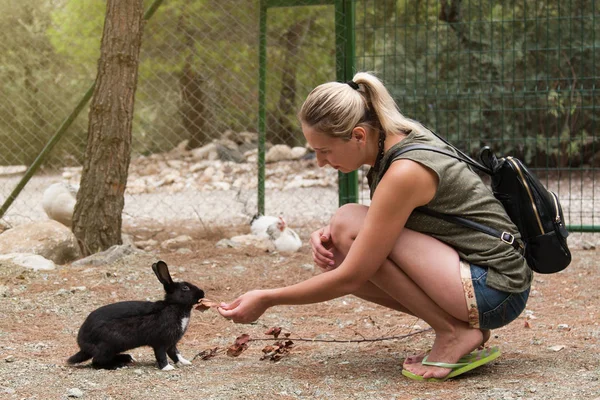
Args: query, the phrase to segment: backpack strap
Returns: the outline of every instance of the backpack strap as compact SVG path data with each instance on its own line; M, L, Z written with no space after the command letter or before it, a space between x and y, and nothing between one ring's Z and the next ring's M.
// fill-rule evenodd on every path
M510 245L523 255L524 248L515 238L510 232L502 232L489 226L478 223L462 217L438 212L423 206L414 209L420 212L446 221L452 223L467 227L497 238ZM427 145L414 144L394 151L389 157L382 172L386 172L394 158L410 151L421 150L431 151L449 156L466 163L486 173L491 174L491 170L477 162L470 157L460 154L458 155L441 148Z
M505 231L502 232L486 225L481 224L462 217L442 213L423 207L417 207L416 210L423 213L446 221L452 223L464 226L478 231L500 239L502 241L509 244L523 255L523 246L517 241L513 235Z
M493 175L493 170L487 166L488 164L483 165L480 163L474 160L460 149L452 144L443 137L439 135L432 129L424 125L425 130L426 129L443 142L454 150L459 154L461 158L459 158L454 155L450 153L443 153L454 157L461 160L471 164L477 164L481 167L475 167L489 175ZM487 146L482 149L489 149ZM481 159L481 152L480 157Z
M449 151L438 147L422 144L412 144L414 145L409 145L401 149L395 151L392 156L388 158L388 163L385 167L384 172L389 168L389 164L393 158L400 155L410 151L419 150L424 150L438 153L443 154L464 162L477 169L489 175L492 175L492 170L471 158L452 146L456 150L458 151L458 155Z

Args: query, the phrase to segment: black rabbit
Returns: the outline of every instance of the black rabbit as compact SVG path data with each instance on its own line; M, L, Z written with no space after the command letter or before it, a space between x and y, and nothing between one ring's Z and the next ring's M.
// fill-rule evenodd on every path
M174 369L167 359L167 355L176 363L187 365L192 363L180 355L176 345L183 336L188 326L192 307L204 297L204 292L193 284L186 282L173 282L166 263L160 260L151 267L166 291L164 300L155 302L143 301L127 301L106 305L91 312L80 328L77 338L80 351L66 360L70 364L80 363L91 358L93 368L116 369L132 362L133 358L128 354L121 354L121 352L143 346L149 346L153 348L159 368L166 371Z

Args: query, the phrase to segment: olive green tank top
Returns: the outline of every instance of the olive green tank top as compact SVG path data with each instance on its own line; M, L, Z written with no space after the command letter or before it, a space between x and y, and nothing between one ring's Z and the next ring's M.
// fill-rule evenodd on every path
M392 162L401 159L408 159L423 165L436 173L439 183L434 197L426 206L435 211L460 216L496 229L514 234L516 239L520 239L519 233L502 206L479 176L469 168L467 164L448 156L425 150L414 150L396 157ZM524 258L510 245L496 238L481 232L427 215L415 210L408 219L405 226L412 230L427 234L453 247L462 259L470 263L486 268L488 272L486 284L491 287L502 291L518 293L526 289L530 286L533 275ZM452 148L436 137L427 129L419 125L419 129L415 130L385 153L380 165L384 166L395 149L415 144L423 144L439 147L456 153ZM371 168L368 175L371 199L383 175L378 170Z

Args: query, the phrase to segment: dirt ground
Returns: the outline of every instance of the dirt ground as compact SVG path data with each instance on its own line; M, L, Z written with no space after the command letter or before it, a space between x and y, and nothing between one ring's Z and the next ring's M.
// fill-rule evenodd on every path
M194 311L188 330L178 347L189 361L202 351L217 348L215 356L207 360L195 358L192 365L165 372L157 370L151 348L140 348L129 352L138 360L134 365L114 371L94 370L87 364L69 367L64 360L77 351L76 336L79 327L90 311L104 304L126 300L159 300L162 296L162 287L151 271L151 264L159 259L166 261L175 279L193 282L204 289L208 298L226 302L249 289L289 285L319 273L313 267L308 246L289 256L249 249L223 249L215 247L216 242L237 232L220 230L197 235L189 253L158 250L128 257L111 265L92 267L59 266L56 270L34 272L4 265L0 269L0 399L62 399L79 397L87 399L381 399L600 399L600 251L575 248L573 264L565 271L552 275L536 275L526 312L507 327L494 331L489 344L500 347L503 355L495 361L453 380L442 383L422 383L410 380L401 375L401 361L408 355L429 349L434 339L430 331L409 335L429 327L422 321L349 296L319 304L302 306L281 306L270 309L255 325L237 325L220 317L214 310ZM264 332L271 327L281 327L294 343L291 352L278 361L261 360L263 347L273 343ZM243 333L250 334L249 348L238 357L228 357L225 350ZM313 341L299 339L334 340L338 342Z

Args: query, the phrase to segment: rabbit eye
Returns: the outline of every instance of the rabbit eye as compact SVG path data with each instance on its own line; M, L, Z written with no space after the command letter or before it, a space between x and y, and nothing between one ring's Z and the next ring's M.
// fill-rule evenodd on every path
M182 288L183 291L188 291L191 289L189 287L184 285Z

